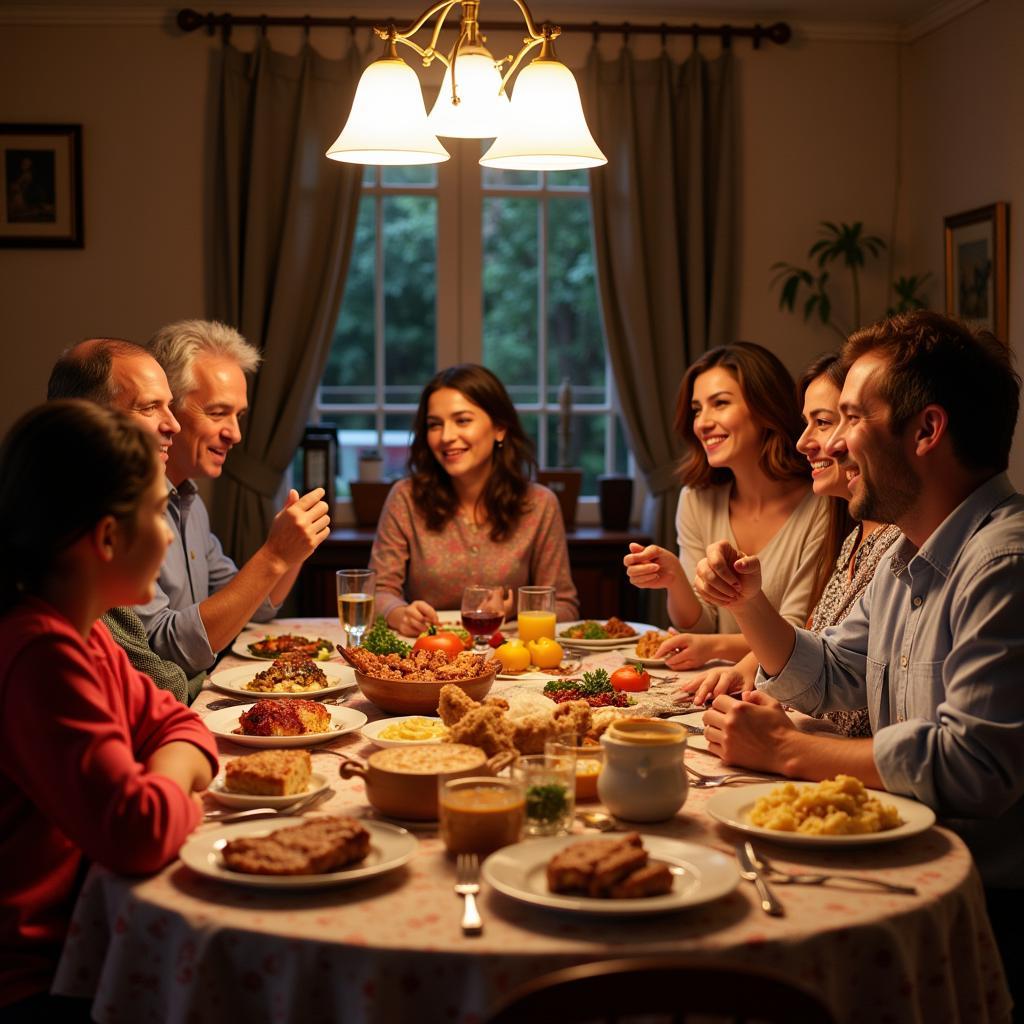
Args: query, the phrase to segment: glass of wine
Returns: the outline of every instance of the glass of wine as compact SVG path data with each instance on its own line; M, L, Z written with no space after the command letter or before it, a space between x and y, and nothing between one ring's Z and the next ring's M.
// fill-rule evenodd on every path
M463 627L472 635L474 650L480 653L486 648L487 641L500 627L504 619L505 602L504 604L505 587L500 586L477 584L472 584L464 588L461 607L461 619Z
M364 632L373 621L376 572L369 569L343 569L336 572L338 611L340 624L346 632L348 646L359 646Z

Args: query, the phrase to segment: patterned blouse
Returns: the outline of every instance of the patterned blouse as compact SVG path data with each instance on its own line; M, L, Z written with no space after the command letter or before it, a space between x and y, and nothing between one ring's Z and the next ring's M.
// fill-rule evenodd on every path
M376 614L387 616L393 609L414 600L424 600L436 609L460 609L464 586L476 582L516 588L527 585L548 585L556 587L556 613L559 620L578 619L578 596L571 575L563 521L557 498L549 489L531 483L526 509L512 534L500 543L490 539L489 525L475 525L456 515L439 531L431 531L413 503L411 482L405 478L392 487L381 516L368 565L377 572Z
M893 525L881 526L866 537L854 553L854 548L860 536L862 524L858 524L844 542L832 573L812 614L810 629L816 633L841 622L848 615L870 583L881 559L888 549L901 535L899 528ZM822 717L833 724L838 732L849 737L867 737L872 735L868 719L867 708L855 710L840 710L825 712ZM851 576L851 558L853 563Z

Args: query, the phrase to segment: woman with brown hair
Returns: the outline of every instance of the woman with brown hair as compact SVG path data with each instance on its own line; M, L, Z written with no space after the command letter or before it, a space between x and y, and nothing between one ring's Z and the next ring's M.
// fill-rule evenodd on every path
M377 571L377 610L394 630L413 636L437 621L436 608L459 608L465 584L479 581L514 588L528 584L555 586L557 618L564 620L578 617L577 593L571 577L564 528L558 503L551 491L529 480L535 465L533 446L501 381L483 365L461 364L438 372L424 388L416 414L408 463L409 477L395 484L384 507L371 554L370 567Z
M661 547L632 544L624 561L630 581L638 587L666 589L673 634L657 652L672 669L693 669L713 660L739 661L750 649L729 612L699 600L689 582L709 543L729 537L744 551L758 553L764 568L765 591L782 615L798 626L806 621L820 564L828 519L827 503L810 490L808 465L794 447L802 426L793 379L775 354L754 343L739 342L709 351L686 371L677 400L675 428L688 447L679 469L683 486L677 513L679 556Z

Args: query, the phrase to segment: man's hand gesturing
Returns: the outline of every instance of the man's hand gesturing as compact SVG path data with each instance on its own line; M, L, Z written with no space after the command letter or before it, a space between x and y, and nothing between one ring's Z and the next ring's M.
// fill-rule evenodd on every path
M706 557L698 563L694 584L696 593L707 602L723 607L734 608L746 603L761 593L762 578L759 559L754 556L746 556L724 540L708 546Z
M305 560L328 535L330 528L329 508L323 499L325 492L323 488L316 488L301 497L295 489L290 490L284 506L275 517L267 539L267 545L271 552L290 567L298 564Z

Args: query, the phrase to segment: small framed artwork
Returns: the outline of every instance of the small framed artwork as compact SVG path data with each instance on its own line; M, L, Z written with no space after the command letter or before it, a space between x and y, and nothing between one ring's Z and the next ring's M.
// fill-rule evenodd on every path
M0 127L0 171L3 177L3 188L0 197L0 248L83 248L83 228L81 126L64 124L41 125L2 123Z
M999 202L994 204L945 218L945 254L946 312L990 330L1002 341L1008 344L1008 204Z

